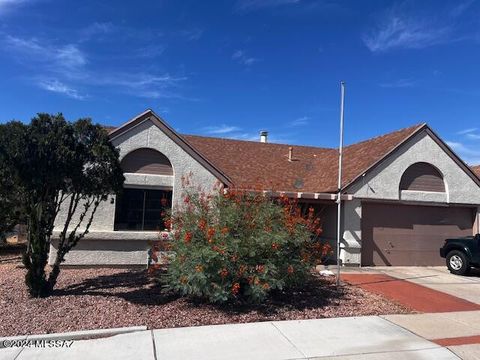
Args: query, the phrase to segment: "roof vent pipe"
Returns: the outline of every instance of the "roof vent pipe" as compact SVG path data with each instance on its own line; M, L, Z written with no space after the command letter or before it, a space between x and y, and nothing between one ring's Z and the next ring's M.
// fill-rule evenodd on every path
M293 147L290 146L289 148L288 157L288 161L292 161L293 153Z
M267 131L263 130L261 131L260 132L260 142L265 143L267 143L268 133Z

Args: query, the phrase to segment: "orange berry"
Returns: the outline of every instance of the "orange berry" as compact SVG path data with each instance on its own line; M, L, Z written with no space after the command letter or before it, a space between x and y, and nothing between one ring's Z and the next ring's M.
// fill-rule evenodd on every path
M237 295L240 289L240 284L238 283L234 283L232 287L231 291L233 295Z
M185 243L189 243L191 240L193 236L192 233L188 232L186 232L184 238Z
M205 219L201 219L199 222L198 226L200 230L204 231L206 227L207 224Z
M225 269L225 268L220 271L220 276L223 278L227 277L229 273L227 269Z

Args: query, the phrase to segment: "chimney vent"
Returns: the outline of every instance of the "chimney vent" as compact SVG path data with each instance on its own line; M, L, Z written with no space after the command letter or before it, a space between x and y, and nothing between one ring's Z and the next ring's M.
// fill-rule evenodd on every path
M288 161L292 161L293 155L293 148L291 145L289 148L288 157Z
M260 142L265 143L267 143L268 136L268 132L264 130L260 131Z

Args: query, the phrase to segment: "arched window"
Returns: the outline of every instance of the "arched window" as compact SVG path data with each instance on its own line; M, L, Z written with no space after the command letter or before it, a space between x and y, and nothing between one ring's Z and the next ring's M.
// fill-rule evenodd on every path
M173 192L171 187L167 186L156 189L131 186L124 189L122 193L117 196L115 208L115 213L114 230L131 231L160 231L165 230L165 217L172 205L172 196ZM124 173L135 174L160 175L173 176L173 169L171 163L165 155L155 150L147 148L141 148L128 153L120 163Z
M173 169L171 164L167 157L161 153L155 150L146 148L142 148L133 151L126 155L121 162L121 167L125 173L135 173L159 175L173 175Z
M442 174L433 165L424 162L420 162L412 165L403 173L400 184L400 190L420 191L437 192L445 192L445 186Z

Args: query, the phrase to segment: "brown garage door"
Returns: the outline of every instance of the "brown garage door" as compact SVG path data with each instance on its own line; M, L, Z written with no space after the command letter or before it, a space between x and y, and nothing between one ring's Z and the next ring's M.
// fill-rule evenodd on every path
M472 235L474 219L474 213L472 208L458 207L443 207L362 203L362 265L394 265L398 266L407 265L416 266L435 265L443 265L444 261L439 255L439 249L443 244L445 239L449 237Z

